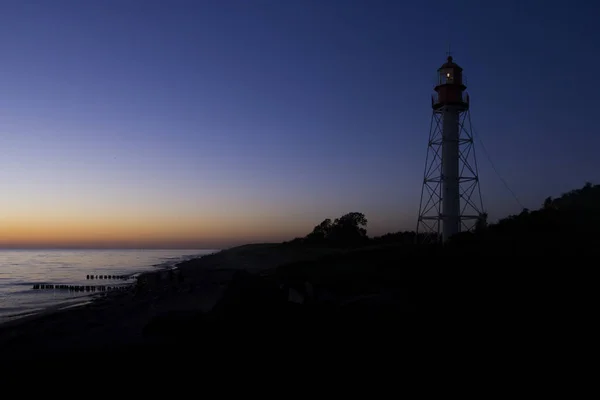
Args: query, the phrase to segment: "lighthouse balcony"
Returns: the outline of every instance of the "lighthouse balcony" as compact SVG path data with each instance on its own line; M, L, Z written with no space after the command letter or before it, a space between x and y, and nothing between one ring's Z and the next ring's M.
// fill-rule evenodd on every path
M468 93L437 93L437 92L432 95L431 101L432 103L432 108L435 110L439 109L445 106L454 106L460 109L465 110L469 108L469 103L470 101Z

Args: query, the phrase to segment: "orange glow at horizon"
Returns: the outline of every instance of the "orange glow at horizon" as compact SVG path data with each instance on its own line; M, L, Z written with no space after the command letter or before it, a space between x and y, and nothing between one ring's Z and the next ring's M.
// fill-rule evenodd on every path
M88 247L177 248L213 249L248 243L285 241L308 234L317 224L326 218L337 218L345 212L357 210L365 212L369 221L369 235L389 232L390 218L383 214L377 218L375 212L354 204L340 205L329 197L319 198L311 192L303 193L290 193L286 196L276 196L267 188L229 184L185 186L180 190L174 190L174 180L141 186L133 183L125 184L117 180L110 184L103 182L95 186L91 183L63 185L58 191L48 181L15 185L0 201L0 248ZM378 210L385 208L383 203Z
M80 218L32 218L4 217L0 222L0 247L40 245L54 246L118 244L134 244L154 246L164 244L169 246L187 243L216 244L253 239L276 239L283 240L294 235L294 231L303 230L297 223L277 227L272 224L260 223L254 218L244 218L238 215L230 218L222 216L186 218L180 217L155 217L151 219L137 217L121 218L108 218L103 216Z

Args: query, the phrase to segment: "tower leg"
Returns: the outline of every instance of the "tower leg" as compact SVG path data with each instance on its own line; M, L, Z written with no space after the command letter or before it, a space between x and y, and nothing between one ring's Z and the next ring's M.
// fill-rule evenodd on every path
M459 168L459 114L459 110L452 107L445 107L443 113L442 136L442 219L443 223L442 234L443 241L460 232L460 215Z

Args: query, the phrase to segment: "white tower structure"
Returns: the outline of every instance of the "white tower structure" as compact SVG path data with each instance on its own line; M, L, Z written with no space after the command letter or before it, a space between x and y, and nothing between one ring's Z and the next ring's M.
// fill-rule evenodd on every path
M448 56L447 61L438 70L432 103L433 109L417 227L417 234L426 234L431 239L444 241L458 233L472 230L480 223L485 221L486 215L483 211L483 207L469 111L469 95L465 92L466 86L461 67L454 63L452 57Z

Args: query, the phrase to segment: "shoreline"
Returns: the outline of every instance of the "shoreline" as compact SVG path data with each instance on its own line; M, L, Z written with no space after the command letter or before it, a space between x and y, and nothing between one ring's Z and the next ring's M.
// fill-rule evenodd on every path
M0 351L5 357L15 359L35 357L35 354L50 352L95 351L99 349L142 344L148 341L142 337L143 329L151 319L161 314L180 310L208 312L221 297L227 282L235 271L242 269L249 263L240 261L245 258L244 249L255 249L258 245L246 245L223 250L178 262L172 266L139 273L135 284L127 290L101 293L97 298L75 307L54 306L33 314L0 323ZM165 278L172 269L179 270L185 278L185 282L173 282ZM144 280L154 282L150 287L139 287Z
M0 330L8 324L17 324L20 322L28 321L37 317L45 317L52 314L75 308L85 306L100 301L107 300L108 297L113 297L120 294L134 290L140 276L148 274L158 274L168 270L178 268L179 265L187 262L197 260L209 255L216 254L224 250L211 250L213 253L204 254L195 256L182 256L188 258L183 260L177 260L147 266L148 270L138 271L123 275L133 283L120 285L125 288L120 291L93 292L87 295L74 299L66 299L50 305L46 307L41 307L30 310L24 310L11 315L4 316L0 318Z

